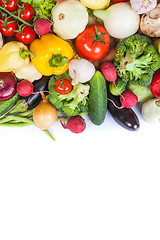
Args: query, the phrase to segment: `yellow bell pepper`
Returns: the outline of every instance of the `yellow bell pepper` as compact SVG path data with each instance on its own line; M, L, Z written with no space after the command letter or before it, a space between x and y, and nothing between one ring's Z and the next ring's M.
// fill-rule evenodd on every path
M34 56L29 50L28 52L28 47L22 43L17 41L12 41L3 45L0 49L0 72L10 72L20 68L26 65L30 62L29 54L31 54L32 58Z
M73 57L73 50L69 43L62 39L52 34L48 33L49 34L44 35L39 39L35 39L30 45L30 51L34 53L35 57L31 59L33 64L38 71L43 75L48 76L54 75L58 75L62 74L68 70L68 66L69 62Z

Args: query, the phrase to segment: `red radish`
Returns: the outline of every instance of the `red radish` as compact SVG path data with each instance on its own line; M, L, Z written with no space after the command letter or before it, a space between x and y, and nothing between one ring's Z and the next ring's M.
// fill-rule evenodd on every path
M12 72L0 72L0 101L4 101L8 100L14 96L16 92L16 88L17 80L15 76Z
M115 82L117 78L117 72L115 67L113 63L109 61L105 61L107 62L103 62L100 67L100 69L105 79L110 82L114 82L113 83L115 86Z
M62 123L63 128L68 129L72 132L75 133L79 133L83 132L86 128L86 123L84 119L79 115L75 115L77 116L73 116L68 119L66 125L63 124L60 118L61 125Z
M131 108L136 105L138 101L138 97L132 92L128 90L126 90L121 94L120 99L120 101L122 105L120 108L124 108L123 107L127 108Z
M50 31L52 23L47 20L43 18L39 18L41 19L37 19L34 24L34 31L35 31L37 35L44 35L48 33Z
M17 83L17 92L20 96L25 97L26 97L33 93L33 84L28 80L23 80Z

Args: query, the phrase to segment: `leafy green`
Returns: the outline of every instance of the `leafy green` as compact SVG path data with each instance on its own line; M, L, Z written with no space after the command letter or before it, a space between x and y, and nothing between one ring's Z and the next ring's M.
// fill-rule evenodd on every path
M51 19L51 12L53 7L55 6L56 2L57 1L49 0L22 0L19 2L24 3L22 2L27 3L28 3L32 5L35 9L38 15L41 17L41 16Z

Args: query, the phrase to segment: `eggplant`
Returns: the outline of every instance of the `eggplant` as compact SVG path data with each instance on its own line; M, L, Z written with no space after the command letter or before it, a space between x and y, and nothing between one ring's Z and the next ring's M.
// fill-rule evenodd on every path
M115 96L111 94L109 90L108 91L108 98L112 100L115 104L116 106L114 106L114 105L109 99L108 102L108 109L111 114L113 118L119 125L128 130L133 131L137 131L139 129L140 125L139 120L137 116L134 111L130 108L125 108L119 109L116 107L117 106L121 106L120 99L120 97L119 96Z
M50 78L50 76L42 76L42 78L38 80L36 80L33 82L33 86L34 86L33 92L37 92L44 91L48 90L48 82ZM27 97L23 98L24 100L25 98L28 104L28 110L30 110L37 106L42 100L41 94L39 93L35 93L37 94L32 94Z

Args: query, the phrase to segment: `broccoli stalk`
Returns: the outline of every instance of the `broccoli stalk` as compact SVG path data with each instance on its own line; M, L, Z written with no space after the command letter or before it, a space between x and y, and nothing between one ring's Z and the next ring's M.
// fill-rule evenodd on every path
M133 84L142 86L146 86L150 84L152 80L153 75L156 70L160 68L160 56L158 52L152 44L152 43L149 37L137 34L132 36L131 36L123 40L119 43L117 45L117 51L115 55L114 65L116 66L118 76L122 78L123 81L132 83Z

